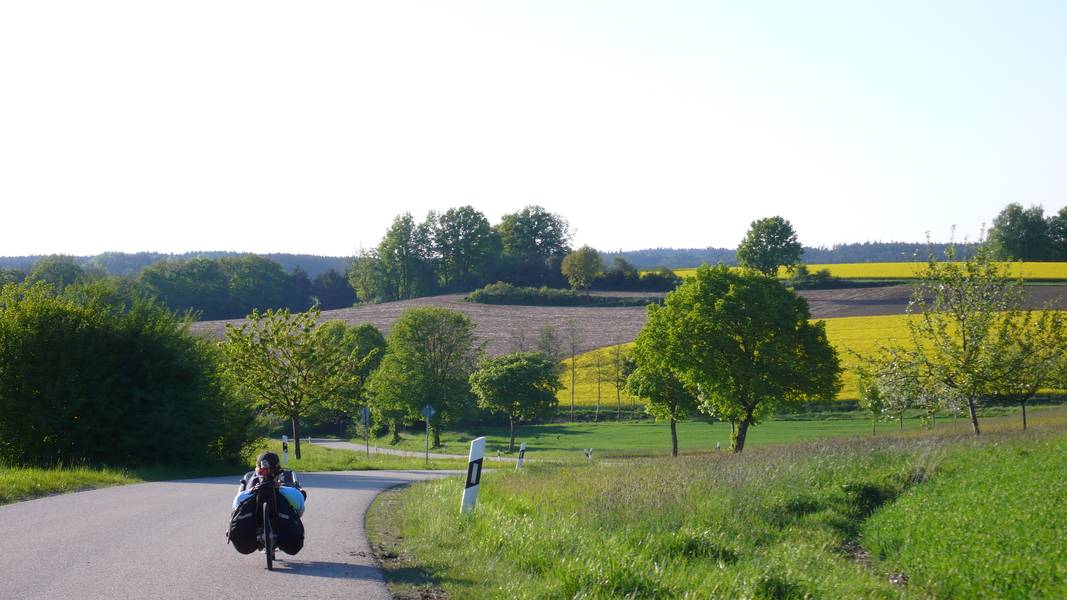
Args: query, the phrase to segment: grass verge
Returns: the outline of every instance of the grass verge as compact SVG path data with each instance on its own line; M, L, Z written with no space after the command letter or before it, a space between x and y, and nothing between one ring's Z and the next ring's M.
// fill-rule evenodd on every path
M0 505L52 495L139 482L143 479L124 471L111 469L98 469L82 467L62 467L45 469L41 468L0 466Z
M918 569L908 582L898 576L906 557L893 549L885 561L873 560L863 546L866 520L890 519L897 499L921 495L926 487L974 467L984 469L993 454L1014 465L1039 489L1062 477L1062 466L1017 461L1020 451L1028 456L1044 455L1046 440L1054 439L1061 457L1067 444L1062 428L1046 434L992 433L980 439L944 432L754 448L739 456L726 454L634 461L623 465L533 466L521 472L505 470L484 474L478 509L467 519L456 511L462 483L446 480L414 485L375 510L390 513L396 537L389 546L406 573L418 573L423 585L454 598L746 598L861 597L865 598L998 596L998 586L986 582L966 591L929 585ZM1054 498L1043 508L975 512L975 518L990 520L986 528L1008 530L1021 541L1026 527L1051 526L1050 543L1062 537L1067 518ZM958 545L976 546L987 541L959 534L969 527L953 525L954 510L938 517L940 538L951 548L930 548L963 576L986 566L981 560L972 562ZM1038 596L1060 595L1062 588L1045 586L1048 579L1014 578L1003 570L991 574L1002 585L1025 583L1020 592ZM975 483L968 508L998 488L990 472L978 470L963 477ZM1040 558L1041 565L1063 564L1060 549ZM923 522L907 533L921 545ZM997 546L979 554L995 557ZM1026 495L1031 506L1040 499Z

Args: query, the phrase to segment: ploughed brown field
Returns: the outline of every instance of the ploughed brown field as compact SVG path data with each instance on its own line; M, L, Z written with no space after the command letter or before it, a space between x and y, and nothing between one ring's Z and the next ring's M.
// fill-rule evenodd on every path
M581 333L580 352L633 340L645 323L646 307L554 307L491 305L466 302L463 294L450 294L381 304L365 305L322 312L322 320L342 320L351 324L372 323L388 335L390 326L405 309L422 306L438 306L463 312L476 323L476 336L486 343L486 350L491 356L516 351L521 344L528 351L534 348L539 328L550 324L558 329L562 339L564 325L571 318L577 323ZM824 290L810 290L799 292L808 300L813 318L825 318L903 314L911 295L911 285L896 285L883 287ZM1026 286L1027 304L1035 308L1043 308L1048 301L1059 299L1057 308L1067 308L1067 285ZM243 319L223 321L205 321L192 324L192 332L223 338L226 323L240 325ZM608 296L652 296L648 293L601 292Z

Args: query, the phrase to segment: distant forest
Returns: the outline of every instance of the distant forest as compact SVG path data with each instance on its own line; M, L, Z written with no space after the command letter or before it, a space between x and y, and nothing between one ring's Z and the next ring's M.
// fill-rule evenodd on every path
M813 264L860 263L865 262L902 262L925 261L930 249L939 257L943 257L948 244L936 244L893 242L865 242L814 248L805 246L803 262ZM615 256L621 257L639 270L649 270L661 267L674 268L688 268L721 262L731 265L736 263L735 250L722 248L656 248L619 252L601 252L606 264L610 264ZM169 254L149 252L131 253L109 252L93 256L76 256L75 261L80 267L94 270L101 269L109 275L120 276L134 276L148 266L162 260L178 261L199 258L213 259L244 256L248 253L224 251L206 251ZM281 253L259 255L277 262L289 273L298 268L314 278L331 270L341 273L346 273L353 258ZM16 257L0 257L0 268L29 272L43 256L20 256ZM957 244L956 249L961 258L974 251L975 244Z

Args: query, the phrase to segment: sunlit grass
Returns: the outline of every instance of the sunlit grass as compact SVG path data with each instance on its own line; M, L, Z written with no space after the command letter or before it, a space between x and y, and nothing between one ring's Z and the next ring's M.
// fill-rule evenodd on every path
M56 494L140 482L140 478L121 470L78 467L37 468L0 466L0 505Z

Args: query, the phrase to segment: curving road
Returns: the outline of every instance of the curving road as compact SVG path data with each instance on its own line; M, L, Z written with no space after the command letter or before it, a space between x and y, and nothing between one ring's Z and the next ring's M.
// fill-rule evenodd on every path
M0 507L0 529L6 542L5 560L0 561L0 599L163 599L216 598L260 600L271 597L328 599L333 598L390 599L383 578L370 553L363 526L365 511L377 494L390 487L449 474L438 471L368 471L298 474L309 496L305 518L306 540L304 549L294 557L280 553L273 572L266 571L264 557L260 552L242 556L226 543L225 535L232 501L240 476L130 485L43 498Z

